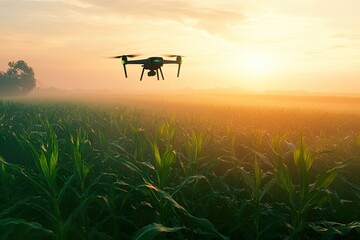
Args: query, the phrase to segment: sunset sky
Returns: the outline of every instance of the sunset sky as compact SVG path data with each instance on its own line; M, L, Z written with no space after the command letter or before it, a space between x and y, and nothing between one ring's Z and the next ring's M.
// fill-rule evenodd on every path
M146 91L193 88L197 89L234 88L255 91L280 90L285 91L298 91L360 93L360 1L356 0L276 0L272 1L260 0L159 0L155 1L135 0L122 1L108 0L0 0L0 70L6 71L8 62L23 59L34 68L39 88L90 89L119 91L123 90L136 91ZM176 65L163 67L165 81L157 81L155 76L150 78L145 75L143 81L139 81L141 70L140 66L128 66L129 79L125 79L120 60L104 58L108 56L141 53L146 57L164 54L178 54L185 55L180 78L176 78Z

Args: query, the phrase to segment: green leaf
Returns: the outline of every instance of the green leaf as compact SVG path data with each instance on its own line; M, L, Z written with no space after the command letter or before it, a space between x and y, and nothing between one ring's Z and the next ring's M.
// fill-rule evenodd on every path
M45 177L49 184L49 168L45 153L42 150L39 158L39 161L42 172L43 173Z
M62 202L62 200L64 196L72 181L74 177L74 174L73 174L69 177L68 177L60 190L58 195L59 201L60 202Z
M307 197L309 190L309 170L311 167L314 160L314 159L305 145L303 137L301 137L300 144L294 151L293 155L295 164L296 165L299 178L300 186L300 195L301 201L304 201Z
M164 233L174 233L184 228L182 227L167 227L157 223L152 223L143 227L139 230L134 238L134 240L151 240L158 236L159 234Z
M158 166L161 166L162 164L160 153L158 148L156 144L154 144L153 147L154 155L156 162Z
M323 221L315 223L310 223L309 226L311 228L322 235L322 239L331 239L336 235L341 235L343 236L349 233L352 229L356 229L357 232L360 232L360 223L359 221L355 221L345 224L336 222L326 221Z
M312 189L322 188L326 188L330 186L333 181L336 177L339 170L343 169L349 162L350 161L345 161L339 165L329 170L324 173L321 173L316 180L314 187Z
M196 217L188 213L185 215L187 219L193 227L197 227L206 232L218 238L219 239L228 240L229 238L220 233L216 228L208 219Z
M255 191L255 183L250 173L245 170L246 169L241 169L241 175L243 178L247 186L250 187L252 191Z
M43 187L40 181L39 181L33 177L26 173L24 169L21 169L19 172L31 182L29 183L31 183L42 192L46 194L51 200L52 196L50 192L46 189L45 189L44 185Z
M275 178L272 178L270 181L265 184L261 192L259 200L261 201L265 194L267 194L274 184L275 184L276 180Z
M52 133L51 140L51 146L52 144L51 152L49 168L50 172L51 178L55 178L56 176L56 170L58 159L58 145L57 138L55 133Z
M188 223L194 227L199 228L205 233L206 233L221 239L228 239L228 238L220 233L216 228L208 219L196 217L191 214L182 206L174 199L173 199L171 195L164 191L156 187L150 183L145 182L147 183L139 186L138 187L138 188L142 188L144 187L159 194L161 198L166 199L170 205L180 212L180 215L185 218L185 219Z
M259 163L257 157L257 155L255 155L254 162L254 168L255 182L256 192L259 192L261 183L260 168Z
M315 183L315 189L320 188L326 188L330 186L330 185L336 177L337 175L338 170L336 169L331 169L333 170L329 170L324 173L320 174Z
M310 151L308 149L305 144L304 139L305 138L301 137L300 144L294 151L294 161L297 166L301 168L304 167L306 168L304 170L308 171L311 167L313 163L314 159L311 155Z
M171 195L172 196L173 196L184 187L189 184L190 184L194 182L198 182L198 181L203 179L203 180L207 181L206 177L202 175L196 175L194 176L189 176L184 179L179 185L177 185Z
M295 188L292 182L290 172L288 168L285 164L281 162L277 165L276 174L277 182L281 188L287 192L288 193L291 205L295 204L294 203L295 193Z
M43 227L40 223L34 222L29 222L23 219L15 218L7 218L3 219L0 219L0 227L7 227L10 225L23 225L32 229L36 230L40 230L45 233L50 235L54 235L54 233L50 230Z

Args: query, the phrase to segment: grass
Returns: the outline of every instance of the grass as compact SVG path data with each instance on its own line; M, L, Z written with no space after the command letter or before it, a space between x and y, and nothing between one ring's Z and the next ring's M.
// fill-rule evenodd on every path
M170 103L157 104L155 108L145 105L142 111L132 106L123 107L115 105L95 106L67 103L36 103L1 101L0 106L0 232L1 239L233 239L357 239L360 234L360 197L359 158L360 114L345 112L324 112L286 108L234 107Z

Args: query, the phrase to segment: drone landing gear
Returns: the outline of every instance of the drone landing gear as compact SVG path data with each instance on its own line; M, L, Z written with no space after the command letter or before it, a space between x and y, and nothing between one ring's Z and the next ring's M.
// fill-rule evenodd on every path
M162 80L164 80L164 78L163 73L161 68L158 69L156 69L157 80L159 80L159 69L160 69L160 73L161 73Z
M162 80L164 80L163 72L162 71L161 67L158 69L160 69L161 77L162 75Z
M142 73L141 74L140 81L142 81L143 75L145 68L143 65Z
M157 75L155 76L157 76L157 80L159 80L159 69L160 69L160 73L161 73L162 80L164 80L164 78L163 73L161 68L159 68L158 70L157 68L155 72L155 70L151 70L147 73L149 77ZM143 76L145 68L143 65L142 73L141 74L140 81L142 81Z

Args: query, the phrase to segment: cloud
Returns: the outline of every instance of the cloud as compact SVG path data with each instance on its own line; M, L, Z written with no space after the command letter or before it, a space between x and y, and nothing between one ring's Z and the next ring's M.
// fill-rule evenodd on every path
M200 4L196 4L191 1L179 1L175 0L171 1L160 0L156 1L147 1L141 0L123 1L107 0L109 1L89 0L81 0L82 3L88 4L96 8L104 14L111 14L126 18L129 17L133 20L140 20L148 24L155 24L159 21L175 21L187 27L205 31L210 34L215 35L220 35L224 37L231 35L232 27L241 23L245 18L244 14L238 8L231 7L224 3L212 5L208 3L206 5Z
M230 40L234 40L237 33L234 29L243 23L245 18L238 3L234 4L230 2L226 3L222 2L202 3L199 1L194 2L190 1L181 1L177 0L169 1L162 0L154 1L135 0L129 1L101 0L27 0L25 1L16 0L12 1L0 1L0 27L9 33L17 33L34 35L36 34L53 37L72 36L79 33L84 36L84 32L99 31L115 27L121 31L127 31L129 35L137 35L137 31L144 30L149 30L146 32L156 32L166 33L166 29L159 29L164 26L173 28L168 30L173 33L183 33L185 28L190 35L192 30L205 33L211 36L221 37Z

